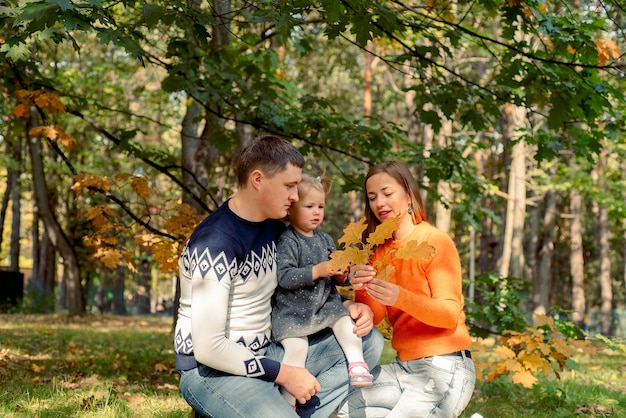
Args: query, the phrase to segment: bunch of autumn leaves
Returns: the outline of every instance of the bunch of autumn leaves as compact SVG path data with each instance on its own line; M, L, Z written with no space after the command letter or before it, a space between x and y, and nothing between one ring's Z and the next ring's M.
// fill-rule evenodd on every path
M364 216L359 221L350 223L343 231L343 235L338 241L343 248L335 250L330 256L330 268L337 271L343 271L351 265L369 264L376 246L382 244L392 237L399 225L399 217L388 219L379 224L373 232L363 241L363 234L367 226ZM397 250L387 250L393 252L390 256L406 259L429 259L434 253L434 248L426 242L419 243L413 239ZM373 261L372 266L376 271L376 277L383 280L389 280L393 272L394 268L392 264L382 261L388 257L383 257Z

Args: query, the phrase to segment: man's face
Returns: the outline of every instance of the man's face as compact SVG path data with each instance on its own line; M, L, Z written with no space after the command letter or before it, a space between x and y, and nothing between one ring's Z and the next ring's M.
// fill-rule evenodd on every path
M298 195L297 184L301 181L302 173L302 169L293 165L289 164L286 170L278 172L274 176L270 178L263 176L260 181L260 195L261 209L264 213L266 218L277 219L281 219L285 217L292 203L298 201Z

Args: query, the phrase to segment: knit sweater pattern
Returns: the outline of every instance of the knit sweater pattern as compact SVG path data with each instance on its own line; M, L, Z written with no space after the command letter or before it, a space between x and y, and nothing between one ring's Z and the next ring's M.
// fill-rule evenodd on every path
M279 373L280 363L256 353L270 343L271 331L270 313L272 296L277 285L276 252L276 241L285 228L285 224L277 220L268 220L261 222L251 222L239 217L230 210L226 202L202 222L191 235L179 259L179 270L181 291L174 345L176 357L176 365L179 370L187 370L202 364L227 373L273 381Z

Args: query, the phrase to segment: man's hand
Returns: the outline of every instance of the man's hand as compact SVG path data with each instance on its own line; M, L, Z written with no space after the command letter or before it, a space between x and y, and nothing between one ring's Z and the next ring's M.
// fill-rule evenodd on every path
M283 387L301 404L305 403L320 390L320 385L316 378L305 368L288 365L282 362L281 364L280 370L275 382Z
M373 319L374 315L370 307L365 304L351 301L345 301L344 304L348 310L351 317L355 323L354 332L357 336L362 337L368 334L374 326Z

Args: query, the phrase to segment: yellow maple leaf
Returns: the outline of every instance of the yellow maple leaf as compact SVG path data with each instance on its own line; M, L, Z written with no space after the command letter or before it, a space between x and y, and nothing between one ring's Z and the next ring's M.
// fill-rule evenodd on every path
M59 144L61 144L65 149L70 150L76 145L76 141L73 137L62 130L60 130L59 135L57 140Z
M122 254L118 250L114 249L101 249L96 253L99 255L99 259L105 267L112 268L116 267L122 264Z
M393 232L398 228L399 222L399 218L397 217L387 219L377 226L374 231L367 237L367 242L371 247L382 244L386 241L393 236Z
M10 115L20 119L29 119L30 115L30 109L28 105L29 104L21 103L17 105L16 105L14 109L12 111Z
M382 267L380 268L376 268L377 274L376 273L376 278L387 281L389 281L391 278L395 269L392 265L388 263L384 263Z
M436 249L431 245L426 242L419 243L414 240L408 242L393 255L396 257L406 259L424 260L428 260L432 258L436 252Z
M169 370L168 367L163 364L164 363L159 362L154 365L154 371L159 372L165 372Z
M38 107L42 109L47 110L52 114L59 113L63 113L66 111L66 107L62 102L59 95L56 93L49 93L42 90L37 90L34 95L33 100Z
M539 327L540 326L548 326L550 330L555 330L555 327L554 320L551 316L545 315L539 315L539 314L534 316L535 319Z
M353 247L349 247L343 250L336 250L330 254L329 265L329 269L337 271L343 271L352 264L358 264L354 261L361 256L359 254L361 251L357 248ZM363 263L357 263L360 264L365 264Z
M610 58L616 59L620 56L619 49L616 43L612 40L603 38L595 41L598 57L598 61L601 65L605 65Z
M516 356L515 352L509 348L504 346L499 346L494 348L494 352L500 356L500 357L505 359L508 358L515 358Z
M134 176L131 180L131 186L136 193L142 198L145 199L149 197L151 193L151 191L147 177L139 176Z
M542 369L546 361L542 356L535 354L528 354L522 352L519 357L526 370L533 372L538 369Z
M46 367L35 364L31 364L31 370L36 373L41 373L46 369L44 368Z
M363 233L366 227L365 217L362 217L359 221L350 223L344 228L342 237L338 240L339 244L343 244L346 248L361 242Z
M514 373L519 372L524 370L524 369L521 363L516 359L508 359L503 362L504 366L507 372L507 373L514 372Z
M568 341L558 338L554 338L551 342L553 347L555 348L557 352L566 357L571 357L574 353L572 348L569 344Z
M512 376L511 380L512 378L513 383L517 384L521 384L527 388L532 388L536 384L538 380L531 372L522 370L524 371L515 372Z

